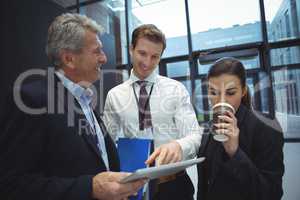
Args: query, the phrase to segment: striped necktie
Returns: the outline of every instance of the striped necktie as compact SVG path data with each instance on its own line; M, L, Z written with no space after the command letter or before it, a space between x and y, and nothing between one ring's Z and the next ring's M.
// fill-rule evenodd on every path
M147 83L147 81L138 81L135 83L139 84L140 88L139 99L138 105L139 109L139 126L140 130L143 130L147 128L151 128L152 126L151 116L149 98L150 98L148 94L146 89Z

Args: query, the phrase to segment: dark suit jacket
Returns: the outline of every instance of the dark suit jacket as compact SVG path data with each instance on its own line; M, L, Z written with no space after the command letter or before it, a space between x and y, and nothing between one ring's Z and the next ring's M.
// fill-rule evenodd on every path
M271 122L265 123L256 116L252 111L248 110L245 106L241 105L236 114L240 131L239 138L239 148L233 157L229 158L224 149L222 143L213 140L211 134L203 136L201 147L198 156L206 156L206 161L202 164L198 165L198 174L199 178L198 185L198 200L217 200L221 199L236 200L280 200L283 193L282 188L282 177L284 172L283 155L282 149L283 147L283 137L281 129L277 122Z
M89 138L87 134L90 130L87 126L86 118L83 113L74 112L75 108L81 111L81 107L78 103L52 72L48 77L46 76L41 79L25 85L20 88L22 101L28 108L41 109L39 114L30 114L19 108L14 99L10 95L5 111L1 113L0 154L0 200L19 199L44 200L48 199L61 200L82 200L91 199L92 177L97 174L106 170L103 160L96 146ZM105 138L105 143L109 159L110 171L119 171L119 158L114 143L106 131L102 121L97 114L99 123Z

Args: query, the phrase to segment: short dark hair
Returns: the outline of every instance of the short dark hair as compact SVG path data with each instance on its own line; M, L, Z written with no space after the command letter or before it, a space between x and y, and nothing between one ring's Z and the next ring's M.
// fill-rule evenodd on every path
M214 63L210 68L208 72L207 79L208 80L212 77L217 77L222 75L225 74L233 75L239 78L242 87L247 89L247 91L246 95L242 98L242 102L246 107L250 109L251 107L251 98L249 89L246 83L246 73L244 65L237 59L232 57L223 57L225 58L221 58Z
M138 27L133 31L132 36L131 44L134 49L136 45L139 38L146 38L151 41L155 43L160 43L163 45L163 49L162 53L165 50L166 46L166 40L165 36L162 31L152 24L145 24Z

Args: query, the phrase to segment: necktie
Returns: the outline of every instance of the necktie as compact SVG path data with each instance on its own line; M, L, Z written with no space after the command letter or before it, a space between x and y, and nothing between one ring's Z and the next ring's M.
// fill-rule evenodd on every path
M98 138L97 133L95 122L95 120L92 113L91 112L93 112L92 108L90 106L90 112L89 112L90 118L92 122L91 130L92 128L91 134L89 134L90 139L93 141L93 142L98 148L102 156L102 152L100 147L99 149L99 142Z
M138 83L140 85L140 89L138 105L139 109L139 126L140 130L143 130L147 128L151 128L152 127L151 114L150 109L149 96L146 89L147 82L145 81L137 81L137 85Z

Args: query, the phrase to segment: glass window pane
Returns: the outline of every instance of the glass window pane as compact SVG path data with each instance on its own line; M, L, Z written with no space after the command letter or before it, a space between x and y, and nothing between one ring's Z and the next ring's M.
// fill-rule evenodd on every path
M273 49L271 51L271 65L273 66L277 66L291 64L300 63L300 47L298 46L294 47L292 47Z
M203 122L204 120L204 116L207 111L208 110L204 108L203 101L205 97L202 92L202 81L200 80L196 80L195 83L195 89L193 99L194 97L194 102L197 115L197 118L199 122Z
M298 38L300 37L299 33L300 23L300 0L264 0L267 24L269 39L271 42L289 39Z
M208 72L210 67L213 63L214 62L203 62L199 61L198 68L198 73L203 75L207 75Z
M212 0L208 1L188 0L191 27L193 46L193 50L200 50L233 45L261 41L261 29L260 18L259 1L247 0L248 1L232 0Z
M264 85L266 81L264 80L258 81L256 84L255 80L259 79L259 74L253 74L255 75L248 76L246 80L247 85L249 89L251 97L251 104L253 109L264 113L268 113L269 108L268 105L268 92L267 88L264 88L263 85Z
M246 81L246 83L250 91L250 94L253 99L255 91L253 80L252 78L247 78Z
M190 76L190 72L189 63L188 61L180 61L182 62L167 63L167 76L170 77L177 77L186 76Z
M186 25L185 5L183 0L178 1L177 0L175 4L173 0L128 0L129 10L129 20L130 28L129 26L130 33L130 37L133 30L138 26L142 24L155 24L158 28L162 30L166 36L167 40L167 46L164 52L163 57L168 57L180 55L184 54L188 54L187 30Z
M269 112L269 107L270 103L269 96L269 79L266 73L264 72L247 72L247 77L246 82L250 92L251 97L251 101L252 107L253 109L262 113L268 114Z
M122 74L123 80L122 79L123 82L129 79L129 74L127 68L126 70L122 70Z
M86 15L90 17L99 23L104 29L104 33L100 38L103 44L105 52L108 58L108 65L114 66L128 63L127 62L127 49L126 38L125 17L125 13L124 0L118 0L119 4L113 4L116 2L112 0L107 0L81 7L79 12Z
M299 200L300 198L300 193L298 181L299 181L300 177L299 168L300 170L300 143L285 143L284 146L284 156L285 172L283 178L283 188L284 192L282 200Z
M281 70L277 70L272 73L273 77L273 86L275 106L275 113L282 127L286 137L300 137L300 131L299 133L300 127L300 69L291 70L283 69Z
M259 102L261 105L261 110L258 110L266 114L269 113L269 108L270 102L269 93L270 85L269 76L264 72L259 72L258 77L259 75L259 79L258 82L255 86L255 93L257 96L256 92L259 92L260 96Z
M190 97L192 94L192 90L191 81L189 80L180 80L180 81L186 88L189 93Z
M257 55L253 55L255 56L251 56L235 57L238 59L242 62L246 70L247 69L253 69L258 68L260 67L259 56ZM202 61L201 57L199 60L198 69L198 73L206 75L208 73L210 66L218 59L207 61Z
M116 78L116 82L118 83L122 83L129 79L129 73L125 65L121 66L118 66L117 69L113 70L108 70L111 71L113 73L115 73ZM106 73L105 71L104 69L104 73Z

